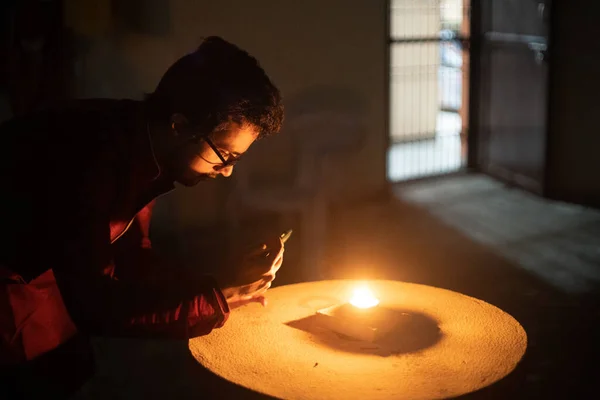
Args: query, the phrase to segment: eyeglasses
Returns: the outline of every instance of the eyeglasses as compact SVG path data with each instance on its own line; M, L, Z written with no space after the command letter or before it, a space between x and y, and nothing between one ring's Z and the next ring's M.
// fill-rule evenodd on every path
M191 135L191 140L197 143L204 140L217 156L222 163L217 163L207 160L200 156L204 161L215 166L216 169L219 170L232 166L233 166L240 160L241 156L236 157L229 153L227 156L225 156L208 136L202 135L198 135L197 133Z
M202 140L204 140L214 152L222 163L215 168L222 169L233 166L240 160L241 156L236 157L230 154L226 158L214 143L207 137L203 137ZM210 164L217 165L217 163L213 163L207 160L203 160Z

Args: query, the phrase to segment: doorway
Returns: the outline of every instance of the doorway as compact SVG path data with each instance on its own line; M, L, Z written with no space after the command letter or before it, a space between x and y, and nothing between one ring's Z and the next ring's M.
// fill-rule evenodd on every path
M390 100L389 141L387 169L388 181L398 182L459 171L466 166L468 119L470 11L470 0L390 0L389 48L390 54L389 74Z
M478 76L472 83L477 87L478 107L476 118L472 131L477 133L477 147L474 152L478 169L485 173L509 184L517 186L537 194L543 195L547 167L546 148L548 131L549 71L549 50L551 0L481 0L478 19L480 43Z

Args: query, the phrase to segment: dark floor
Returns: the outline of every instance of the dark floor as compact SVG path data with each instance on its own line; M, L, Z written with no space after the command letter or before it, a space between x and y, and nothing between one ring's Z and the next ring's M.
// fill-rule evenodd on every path
M344 265L356 264L356 258L373 267L373 272L383 277L421 283L446 288L479 298L497 306L514 316L528 332L529 344L525 358L515 372L497 384L467 398L593 398L594 379L600 371L596 361L600 348L595 342L600 336L600 318L598 282L600 274L600 213L578 207L547 202L479 176L458 176L435 181L413 184L396 189L396 198L388 208L372 207L356 213L362 215L339 229L362 233L344 235L351 240L344 242L346 255L343 261L329 264L342 266L334 271L335 276L342 276ZM337 221L351 221L343 217ZM343 253L341 246L336 254Z
M386 278L426 284L449 289L482 299L508 312L522 324L528 334L529 346L523 361L511 375L490 387L463 397L470 399L597 399L595 380L600 372L597 360L600 352L596 342L600 335L600 213L574 206L547 202L479 176L457 176L396 187L396 197L384 204L371 204L331 210L331 238L324 270L327 278ZM228 383L203 370L186 354L186 343L163 343L154 341L96 340L100 372L83 390L76 399L131 399L262 398ZM278 275L277 285L298 281L298 244L302 236L299 231L288 244L284 267ZM205 395L209 387L213 394Z

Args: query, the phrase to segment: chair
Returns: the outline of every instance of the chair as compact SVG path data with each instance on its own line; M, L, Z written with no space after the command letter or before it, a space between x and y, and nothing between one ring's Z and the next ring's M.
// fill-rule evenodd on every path
M330 183L344 173L344 165L336 157L351 154L359 150L364 136L364 126L362 120L362 113L354 110L329 109L304 111L287 118L285 126L286 135L291 135L294 152L294 178L287 184L269 184L262 186L252 184L253 171L250 165L233 172L234 184L227 203L227 215L229 229L233 238L240 230L243 217L243 209L267 212L275 212L286 218L295 214L300 216L301 268L303 281L323 279L323 270L322 265L328 230L328 209L332 198L335 194L335 187Z

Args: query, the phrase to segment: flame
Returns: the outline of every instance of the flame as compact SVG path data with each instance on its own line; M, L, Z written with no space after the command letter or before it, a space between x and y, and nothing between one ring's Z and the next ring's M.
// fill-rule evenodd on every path
M376 298L368 287L362 286L354 289L353 294L349 302L354 306L358 308L365 309L377 306L379 303L379 299Z

